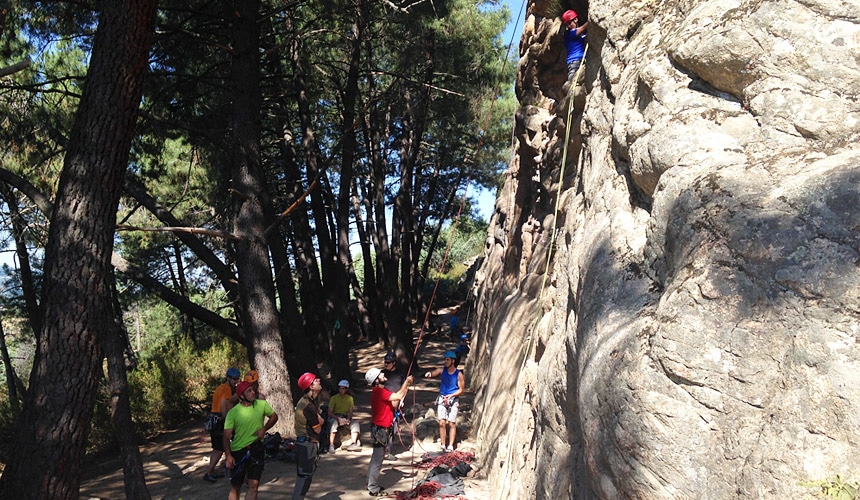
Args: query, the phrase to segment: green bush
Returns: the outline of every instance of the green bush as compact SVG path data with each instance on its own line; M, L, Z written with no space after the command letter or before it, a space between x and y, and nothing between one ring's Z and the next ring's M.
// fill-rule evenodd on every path
M821 498L840 500L855 500L860 498L860 486L855 482L845 480L838 475L832 480L827 480L813 481L802 483L803 486L819 489Z
M202 410L215 387L223 381L226 369L231 366L247 369L247 362L240 362L244 357L244 350L228 339L215 342L209 348L202 350L195 346L191 340L186 337L173 346L163 346L157 353L140 362L139 367L129 375L133 419L140 432L147 433L173 428L187 421Z
M232 365L243 371L248 368L244 348L229 339L221 338L207 347L196 346L187 336L173 343L166 343L142 354L136 368L128 374L132 418L138 435L147 436L162 431L176 428L208 410L215 387L224 381L226 369ZM110 404L109 391L106 381L100 385L90 436L89 452L114 448L114 441L110 418Z

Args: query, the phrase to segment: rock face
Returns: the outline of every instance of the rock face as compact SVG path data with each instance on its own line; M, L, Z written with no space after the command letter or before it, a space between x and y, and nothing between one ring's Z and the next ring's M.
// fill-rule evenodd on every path
M476 279L473 349L467 364L468 385L477 391L473 424L484 447L478 452L499 498L657 499L804 498L816 493L801 483L834 478L860 480L860 146L860 4L855 0L698 0L568 3L590 22L585 69L573 94L573 112L568 120L566 73L557 2L531 1L520 46L516 151L492 219L484 263Z

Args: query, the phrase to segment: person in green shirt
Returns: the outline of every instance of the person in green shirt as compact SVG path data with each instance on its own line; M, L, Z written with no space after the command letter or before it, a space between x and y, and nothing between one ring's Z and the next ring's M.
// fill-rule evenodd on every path
M255 500L265 461L265 448L263 442L266 432L278 421L278 416L266 400L256 400L256 392L252 383L243 381L236 387L236 392L239 396L239 404L233 407L227 414L224 426L224 445L227 468L232 470L229 500L238 500L243 483L247 482L248 490L244 500Z

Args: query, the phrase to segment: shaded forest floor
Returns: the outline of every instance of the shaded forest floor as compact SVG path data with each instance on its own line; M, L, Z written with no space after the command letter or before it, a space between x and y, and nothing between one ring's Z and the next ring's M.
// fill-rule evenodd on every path
M162 434L141 447L149 491L153 499L197 500L226 497L229 491L229 481L223 478L214 483L203 480L211 449L208 434L204 434L202 420ZM361 423L362 452L338 451L334 454L321 455L307 499L346 500L369 498L366 488L366 475L372 449L369 445L370 391L362 379L366 370L374 366L381 368L384 351L380 345L363 345L352 350L350 356L357 387L352 392L356 402L355 416ZM395 437L394 452L398 460L384 462L380 482L389 493L412 490L417 482L425 477L426 471L413 466L413 462L420 462L424 452L439 452L439 442L432 437L413 442L412 429L413 418L407 417L408 425L403 427L400 438ZM88 464L80 493L82 499L116 499L124 497L122 470L119 456ZM259 490L260 498L284 498L291 494L296 478L296 464L279 460L272 460L266 463ZM454 347L448 336L426 335L418 353L421 371L413 368L413 374L418 375L427 369L442 365L443 352ZM418 417L423 417L430 408L435 412L434 400L438 393L439 379L425 380L419 376L406 401ZM472 452L477 448L469 431L474 392L468 386L459 406L466 421L458 425L457 451ZM476 478L465 478L467 499L489 498L487 481ZM293 409L276 409L280 414Z

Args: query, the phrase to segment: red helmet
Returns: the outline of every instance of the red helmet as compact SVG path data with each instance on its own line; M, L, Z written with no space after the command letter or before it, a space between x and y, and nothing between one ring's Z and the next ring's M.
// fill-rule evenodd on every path
M572 10L568 10L563 13L562 18L564 24L568 24L570 21L578 18L578 16L576 12Z
M309 372L306 372L299 377L298 382L299 387L302 391L306 391L312 384L317 378L315 375Z

